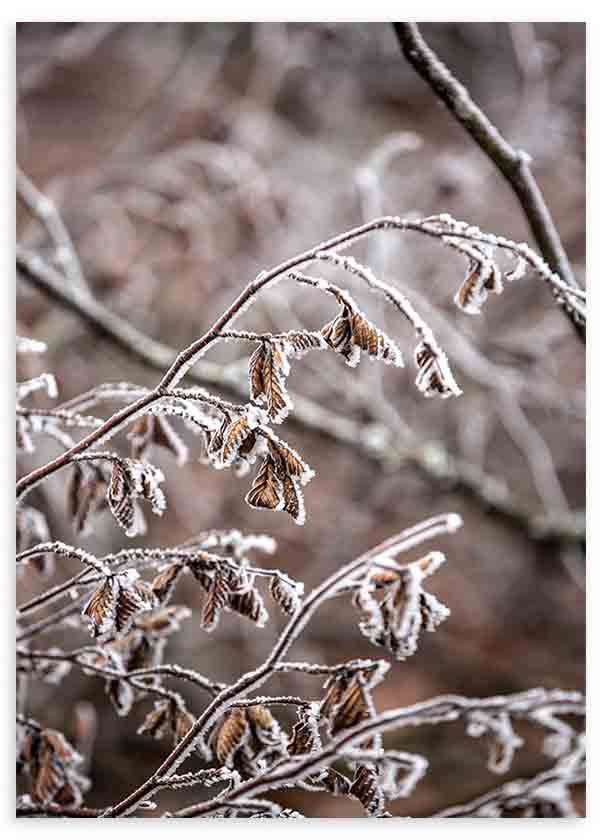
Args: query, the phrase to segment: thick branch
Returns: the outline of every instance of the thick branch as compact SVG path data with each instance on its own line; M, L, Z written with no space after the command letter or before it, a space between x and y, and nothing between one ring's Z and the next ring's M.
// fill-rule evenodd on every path
M424 40L417 25L413 23L393 23L395 31L406 59L446 105L456 120L460 123L508 181L520 203L540 250L546 261L570 287L579 288L552 217L531 169L531 160L526 152L513 148L473 100L468 91L453 75ZM564 299L561 307L573 324L580 338L585 342L585 325L581 323Z

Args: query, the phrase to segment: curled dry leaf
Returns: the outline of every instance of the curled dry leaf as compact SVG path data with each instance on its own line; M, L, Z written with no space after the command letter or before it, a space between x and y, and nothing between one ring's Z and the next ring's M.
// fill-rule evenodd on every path
M434 572L446 560L442 552L431 552L423 558L409 565L398 569L396 579L383 587L385 594L380 602L372 594L375 588L382 586L380 574L374 585L368 575L355 597L355 603L368 617L359 624L361 632L373 643L384 647L398 659L403 659L415 653L420 633L422 629L432 632L449 616L450 611L430 593L424 591L422 587L423 580Z
M278 722L267 707L260 704L246 708L247 716L251 728L254 750L257 756L265 757L273 752L280 753L285 752L285 744L284 737Z
M360 801L369 816L378 816L383 812L385 804L385 798L381 787L378 768L371 764L360 764L356 769L351 787L349 793Z
M233 766L234 755L238 751L250 734L250 728L245 709L234 709L226 715L216 732L214 740L214 748L215 754L219 763L229 767Z
M252 486L245 498L249 506L259 509L272 510L278 510L282 509L282 484L276 469L275 463L271 457L264 458L252 484Z
M487 299L489 292L500 294L503 290L502 278L500 270L494 261L482 255L481 259L470 259L466 275L454 298L455 302L459 309L468 314L479 314L483 305Z
M89 786L89 780L79 774L75 769L82 759L61 733L54 730L47 729L27 733L21 744L21 764L28 773L31 781L31 794L34 802L41 805L46 805L52 802L66 806L78 805L82 800L82 794Z
M312 786L323 789L335 796L345 796L350 794L351 790L351 782L345 775L330 767L328 767L316 776L309 777L308 782Z
M166 505L165 497L159 485L165 479L162 471L150 464L129 459L120 459L113 462L110 481L107 491L107 499L110 509L118 523L124 529L127 536L134 536L145 532L145 521L137 500L144 500L149 502L155 514L160 515L164 512Z
M263 627L268 620L268 613L264 605L263 599L257 589L253 586L244 591L230 594L227 603L228 608L251 620L259 627Z
M124 717L128 715L132 709L135 698L135 693L133 687L127 680L121 679L113 679L106 682L106 692L119 717Z
M266 340L262 342L254 352L249 361L250 399L255 402L264 404L269 419L274 422L281 423L293 407L287 391L285 380L289 372L289 362L279 342Z
M311 704L311 706L297 711L298 721L294 724L291 737L288 743L288 753L291 755L297 755L311 753L321 749L322 745L321 736L319 730L319 711L316 704Z
M154 707L147 715L136 733L143 735L149 735L157 739L164 737L168 732L172 735L174 744L180 743L195 722L195 716L188 710L180 696L155 702Z
M223 443L221 451L221 465L228 466L232 465L237 458L250 454L256 442L256 434L249 421L246 416L242 416L230 423L223 431Z
M172 729L172 700L166 699L155 702L153 709L147 714L143 722L137 730L137 733L141 735L149 735L157 739L164 737L168 730Z
M418 373L415 381L418 389L426 397L440 396L446 398L452 396L459 396L463 393L458 386L451 371L448 360L444 352L427 341L423 339L415 349L415 362L418 368Z
M145 413L132 427L127 436L131 443L131 451L133 460L143 460L150 452L153 446L165 449L173 455L180 466L186 463L188 458L188 448L169 422L166 417L151 413Z
M162 604L166 604L173 594L179 579L185 570L185 564L177 562L166 565L161 569L152 581L151 586L152 590L158 601Z
M97 464L74 463L67 480L67 511L72 520L75 533L87 537L91 532L91 520L92 516L107 506L106 496L108 484L108 478Z
M339 701L330 718L331 722L330 727L331 734L334 735L344 729L353 727L369 717L369 713L363 689L358 680L354 680L348 687L341 696Z
M344 298L342 311L328 324L323 327L321 332L325 340L332 348L336 352L343 356L349 366L355 367L360 360L361 351L367 353L370 357L398 367L404 366L401 352L394 341L374 325L350 302L348 298Z
M214 630L217 625L220 614L222 610L228 602L230 591L227 578L217 571L213 576L207 591L207 596L203 606L201 618L201 627L208 632Z
M246 502L252 507L260 509L288 512L297 524L302 525L306 519L302 486L310 481L315 474L292 448L270 433L267 441L268 453L263 460L249 492L246 496Z
M139 575L134 569L107 576L102 584L95 591L83 608L82 615L90 621L93 637L103 636L112 633L121 633L128 629L133 618L139 613L152 609L157 605L157 601L149 585L139 579Z
M274 600L287 615L293 615L299 607L301 603L301 599L304 589L303 584L289 580L281 575L273 575L270 581L270 592Z
M225 766L234 768L244 776L254 776L260 767L263 767L277 757L286 754L285 740L278 722L265 706L257 704L246 708L234 708L224 718L220 726L216 729L212 739L213 750L218 761Z

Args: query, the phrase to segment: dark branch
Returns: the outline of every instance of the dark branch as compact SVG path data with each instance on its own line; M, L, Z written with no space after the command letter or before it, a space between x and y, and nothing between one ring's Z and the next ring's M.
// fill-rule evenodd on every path
M460 123L508 181L520 203L543 257L553 270L557 272L565 283L574 288L579 288L552 217L531 169L531 160L528 154L511 146L471 97L468 91L453 75L424 40L417 25L412 23L393 23L394 29L406 59L446 105L456 120ZM585 343L585 327L570 308L567 301L563 300L562 309L573 324L578 335Z

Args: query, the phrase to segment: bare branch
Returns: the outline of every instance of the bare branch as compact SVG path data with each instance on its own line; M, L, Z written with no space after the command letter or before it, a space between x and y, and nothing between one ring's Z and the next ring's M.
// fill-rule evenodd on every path
M513 148L472 99L468 91L453 75L424 40L417 25L413 23L394 23L394 28L405 57L417 72L429 85L448 108L454 117L466 130L504 176L511 186L521 205L542 254L552 269L556 271L568 286L575 289L579 288L553 220L531 168L531 160L527 153ZM555 290L555 296L581 339L585 342L585 326L566 298L561 299Z

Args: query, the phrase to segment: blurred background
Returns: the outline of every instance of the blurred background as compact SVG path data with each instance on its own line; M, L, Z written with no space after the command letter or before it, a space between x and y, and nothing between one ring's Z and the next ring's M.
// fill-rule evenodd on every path
M374 215L448 213L496 233L535 245L511 189L403 59L391 25L347 23L43 24L17 24L17 161L20 168L58 207L76 248L90 292L108 309L164 345L179 349L201 335L256 273ZM585 354L544 284L531 275L489 302L481 317L464 316L452 303L465 263L435 242L389 231L351 251L384 279L403 290L437 334L464 394L459 400L424 400L414 386L413 336L407 323L347 275L323 268L320 273L348 289L374 321L396 339L409 361L402 371L364 362L354 371L332 354L310 354L293 365L289 387L317 407L316 429L290 418L276 431L305 457L317 474L306 490L307 524L300 529L285 515L252 511L243 500L251 481L201 464L202 442L184 431L193 457L182 469L161 451L152 458L166 473L167 513L150 519L148 535L127 544L169 546L212 526L269 533L278 541L276 564L308 587L387 536L437 512L456 511L465 519L462 531L436 544L449 558L429 587L453 612L435 634L425 634L414 657L395 664L375 695L378 711L449 692L478 696L544 687L584 689L585 621L583 515L585 500ZM578 279L585 283L585 26L575 23L424 23L422 33L513 145L527 149ZM119 799L159 764L169 745L135 733L151 703L141 702L126 719L118 718L104 693L103 681L72 672L59 689L36 681L29 692L28 714L69 734L90 703L99 722L88 769L94 783L85 803L101 806ZM154 385L159 375L22 281L17 286L17 332L47 342L47 356L27 359L27 373L55 372L63 401L105 381ZM500 781L486 770L486 746L456 724L389 734L386 744L427 755L432 769L409 800L391 803L392 813L422 816L484 792ZM225 682L263 661L285 620L275 609L263 630L230 613L210 636L191 617L169 641L165 658ZM351 658L383 655L360 635L355 610L336 600L311 623L290 657L331 664ZM317 329L336 314L331 300L283 281L262 296L237 327L262 330ZM53 538L76 541L65 513L65 473L59 472L30 498L46 514ZM276 798L308 816L360 815L359 804L321 794L287 793ZM55 262L59 258L40 223L18 201L17 238ZM126 539L107 514L82 547L103 554L124 547ZM245 348L228 344L208 356L223 367L223 381L243 382ZM538 733L522 730L528 742L515 761L512 775L532 774L545 767ZM321 679L290 676L271 682L272 691L320 698ZM85 645L81 630L66 628L36 637L37 647ZM57 453L55 442L17 460L19 476ZM31 571L17 581L18 604L49 584ZM174 601L198 608L200 588L186 578ZM197 713L207 700L194 686L177 686ZM159 797L165 809L193 800L184 791ZM501 481L504 513L488 502ZM76 570L59 560L53 584Z

